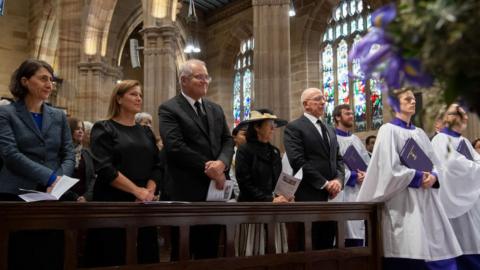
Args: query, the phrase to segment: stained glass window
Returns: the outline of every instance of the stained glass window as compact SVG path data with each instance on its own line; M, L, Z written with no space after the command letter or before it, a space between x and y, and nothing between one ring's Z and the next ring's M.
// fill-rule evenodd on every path
M253 88L253 56L254 40L253 37L241 42L239 54L237 54L234 68L233 93L233 110L234 126L238 125L242 121L248 119L250 114L251 104L254 95Z
M333 51L331 45L327 45L322 54L323 64L323 84L324 94L326 98L326 107L325 109L327 120L331 122L332 118L332 114L334 107L334 90L333 83L334 85L333 60Z
M354 108L353 112L354 112L355 127L355 131L365 131L367 128L366 92L365 93L366 88L366 84L360 69L359 59L355 59L352 63L353 87L354 104ZM360 40L360 36L358 34L354 40L353 47Z
M343 103L349 104L349 93L348 66L348 48L347 44L345 40L341 40L337 48L337 77L338 85L337 83L338 97L338 104L345 104Z
M325 116L328 123L333 125L333 121L332 114L334 106L341 104L350 104L354 113L354 125L355 131L364 131L372 129L378 129L383 123L383 113L382 96L380 84L373 80L365 81L362 76L359 65L358 60L348 61L348 53L355 44L366 32L371 25L370 20L371 8L361 0L341 0L337 7L333 9L332 15L328 26L322 39L323 41L320 52L321 60L322 87L326 98Z

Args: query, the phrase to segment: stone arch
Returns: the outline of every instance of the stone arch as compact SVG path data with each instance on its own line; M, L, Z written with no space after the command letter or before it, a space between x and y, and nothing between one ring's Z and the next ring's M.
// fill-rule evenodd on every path
M106 56L108 37L109 35L110 25L117 1L118 0L92 0L87 9L88 10L84 30L84 35L82 52L83 60L86 58L90 58L94 57L98 59Z
M253 36L253 19L245 18L240 21L229 31L228 35L225 39L225 42L219 45L221 49L219 52L218 73L216 74L214 80L216 85L212 85L217 91L213 93L216 97L217 101L228 101L226 102L219 102L221 103L229 125L233 122L233 94L232 89L234 73L233 70L235 62L235 58L240 49L240 45L241 41ZM254 104L254 98L253 100L252 107ZM223 87L224 91L220 91Z
M43 3L37 2L33 5L40 5L33 8L40 10L39 16L34 16L35 23L31 23L35 26L32 44L32 56L50 63L54 68L56 70L58 66L58 57L57 52L58 48L59 32L57 12L58 12L57 6L51 1Z

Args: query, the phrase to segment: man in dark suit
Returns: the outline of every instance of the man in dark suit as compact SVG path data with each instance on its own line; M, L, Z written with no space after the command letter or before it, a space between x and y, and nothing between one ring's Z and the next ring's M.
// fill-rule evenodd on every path
M230 134L223 110L220 106L204 98L207 93L208 86L211 80L204 62L193 59L186 62L180 69L180 75L181 93L175 97L167 101L159 107L159 120L160 132L166 152L167 168L170 181L167 188L172 200L183 201L205 201L210 181L215 181L216 187L222 189L226 177L226 173L230 165L233 153L233 140ZM216 257L218 242L218 232L211 226L195 226L191 232L191 250L195 258L207 258Z
M303 171L303 177L295 196L295 201L327 201L329 197L334 198L341 191L344 179L344 165L340 154L335 132L332 127L325 125L321 117L324 115L325 98L321 90L316 88L311 88L304 90L301 96L301 100L304 110L304 114L299 118L289 123L285 130L284 143L289 162L295 174L301 167ZM335 232L335 223L331 222L315 222L312 227L312 243L314 249L332 248L333 240Z

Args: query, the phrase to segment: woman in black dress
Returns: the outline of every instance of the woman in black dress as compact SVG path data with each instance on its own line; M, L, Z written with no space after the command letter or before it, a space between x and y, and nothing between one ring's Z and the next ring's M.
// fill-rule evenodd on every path
M239 146L236 155L236 165L235 172L240 190L238 202L268 202L279 203L292 201L294 198L286 198L282 196L276 196L273 192L282 170L281 158L279 149L269 143L273 137L274 129L287 124L287 121L279 119L270 111L266 109L256 110L251 112L250 119L241 123L248 124L246 135L247 142ZM263 255L265 251L265 231L264 224L244 224L237 230L236 239L237 255L245 256L258 255ZM288 248L286 244L286 233L284 224L278 224L276 231L276 253L286 252Z
M159 154L154 135L150 128L135 123L135 114L141 111L142 105L142 92L138 81L126 80L116 85L111 97L107 120L96 122L91 133L91 150L95 159L95 169L97 173L97 178L94 188L93 201L111 201L120 202L151 201L154 197L157 182L161 176ZM88 261L93 266L121 265L125 263L126 248L125 243L126 234L124 229L114 228L98 229L90 231L87 247ZM157 235L155 227L139 229L137 250L139 263L153 263L158 262L159 256Z

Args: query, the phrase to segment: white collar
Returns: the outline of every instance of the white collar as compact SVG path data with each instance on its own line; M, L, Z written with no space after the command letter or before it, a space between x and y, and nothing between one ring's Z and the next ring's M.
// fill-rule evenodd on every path
M320 116L319 118L318 118L308 113L309 112L304 112L304 116L314 124L317 124L317 120L321 120L323 123L323 121Z
M195 100L189 96L185 94L183 90L181 90L181 94L185 97L190 105L195 108L194 105L195 102L197 101L201 104L199 105L202 105L202 100L201 98L198 100Z

